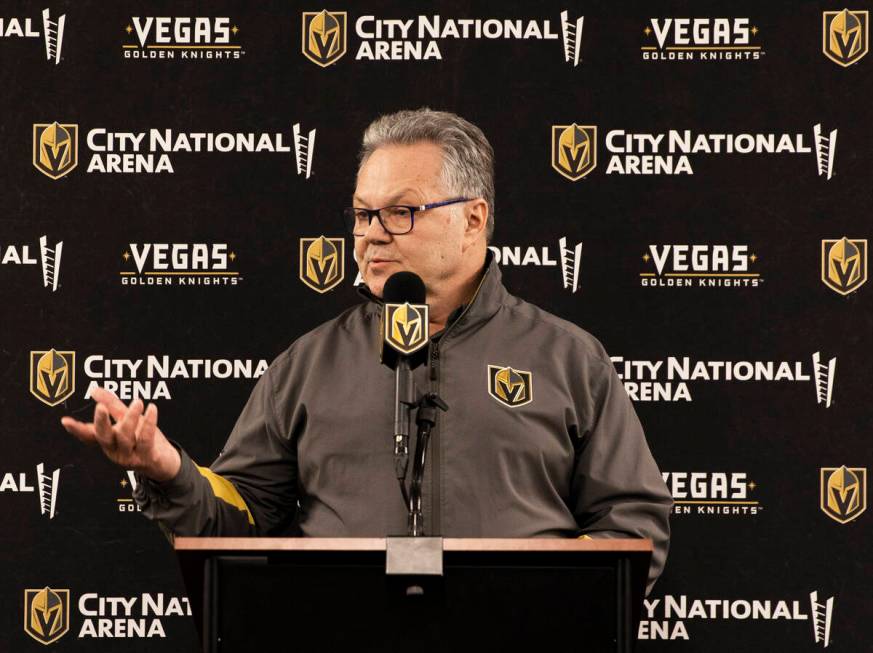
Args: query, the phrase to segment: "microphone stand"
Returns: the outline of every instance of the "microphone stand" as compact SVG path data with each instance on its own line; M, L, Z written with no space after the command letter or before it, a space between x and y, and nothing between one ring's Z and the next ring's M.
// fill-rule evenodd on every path
M416 421L418 427L416 449L408 503L409 510L408 535L414 537L425 536L424 523L421 503L422 499L422 484L430 433L436 422L437 409L448 411L448 405L435 393L427 393L419 400Z
M413 376L409 363L409 359L405 356L400 356L395 371L395 404L394 427L394 459L395 473L398 480L405 505L409 505L409 498L405 484L408 466L409 452L410 408L416 404L413 398L415 390Z

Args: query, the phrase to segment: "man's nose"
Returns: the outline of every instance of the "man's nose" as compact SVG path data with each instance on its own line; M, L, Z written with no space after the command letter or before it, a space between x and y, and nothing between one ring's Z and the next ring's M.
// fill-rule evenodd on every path
M364 237L367 242L386 242L391 240L391 234L386 231L377 217L373 217L369 224L367 229L364 234Z

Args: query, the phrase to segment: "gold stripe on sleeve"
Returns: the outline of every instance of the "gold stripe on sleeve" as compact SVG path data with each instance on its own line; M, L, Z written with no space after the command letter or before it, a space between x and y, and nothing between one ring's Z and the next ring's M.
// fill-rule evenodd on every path
M215 496L227 503L246 513L249 524L254 525L254 519L245 502L235 487L231 482L207 468L195 465L199 473L208 481Z

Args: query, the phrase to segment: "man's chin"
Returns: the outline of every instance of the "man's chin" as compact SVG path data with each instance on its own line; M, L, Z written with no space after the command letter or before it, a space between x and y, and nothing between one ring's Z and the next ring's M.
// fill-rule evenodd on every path
M381 298L384 286L388 279L394 274L403 270L402 266L398 263L394 262L370 266L366 274L365 282L371 293Z
M383 296L384 283L376 283L366 284L371 294L381 299Z
M384 286L386 279L378 275L369 274L363 281L370 293L377 297L382 298Z

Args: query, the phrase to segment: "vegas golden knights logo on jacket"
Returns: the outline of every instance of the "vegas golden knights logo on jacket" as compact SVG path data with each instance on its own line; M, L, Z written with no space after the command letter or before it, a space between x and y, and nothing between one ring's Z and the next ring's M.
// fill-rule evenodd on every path
M68 589L53 589L46 587L42 589L24 589L24 629L26 633L39 642L46 645L53 643L69 631L70 593Z
M511 367L505 367L497 365L488 365L488 390L490 395L499 402L510 407L518 407L530 403L532 399L532 374L528 371L517 370Z
M823 11L823 53L832 61L844 67L854 64L866 55L868 51L868 28L869 12L864 11L844 9L840 11Z
M383 338L392 348L401 353L408 355L417 351L427 344L428 340L429 318L428 305L406 304L385 304L384 309L383 332Z
M577 181L584 177L596 167L597 157L597 126L580 126L575 124L569 125L560 125L552 126L552 167L563 176L572 181Z
M36 169L51 178L57 180L71 171L76 167L78 159L78 126L74 124L60 124L56 122L49 124L33 124L33 158L32 162Z
M311 61L322 67L326 67L336 62L346 53L347 35L347 12L332 12L324 10L320 12L303 12L302 47L303 54Z
M820 508L825 514L839 523L844 524L856 518L866 510L866 468L849 468L844 466L837 468L820 468Z
M840 239L828 240L822 240L822 274L821 279L826 286L838 293L846 295L860 288L867 281L867 239L849 239L844 237Z
M302 282L316 292L324 293L336 287L344 279L344 239L321 236L317 238L300 238L300 268L299 275Z
M50 406L54 406L60 403L72 395L75 389L75 352L69 351L57 351L53 349L47 351L30 351L30 392L41 401Z

